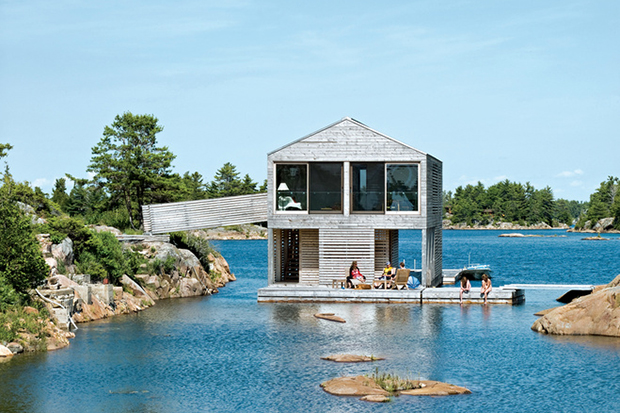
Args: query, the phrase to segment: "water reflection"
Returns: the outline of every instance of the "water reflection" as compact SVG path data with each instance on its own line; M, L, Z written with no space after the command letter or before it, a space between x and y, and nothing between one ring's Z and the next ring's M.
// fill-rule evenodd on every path
M548 335L547 337L553 342L563 345L570 346L577 344L581 346L596 349L612 350L617 352L620 351L620 337L594 336L560 336Z

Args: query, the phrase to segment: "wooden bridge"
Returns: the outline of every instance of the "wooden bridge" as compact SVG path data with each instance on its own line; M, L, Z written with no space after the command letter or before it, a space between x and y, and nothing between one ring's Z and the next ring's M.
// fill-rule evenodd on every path
M267 193L255 194L191 201L161 204L144 205L142 212L145 232L149 234L162 234L171 232L182 231L261 222L267 221L268 204L267 199Z

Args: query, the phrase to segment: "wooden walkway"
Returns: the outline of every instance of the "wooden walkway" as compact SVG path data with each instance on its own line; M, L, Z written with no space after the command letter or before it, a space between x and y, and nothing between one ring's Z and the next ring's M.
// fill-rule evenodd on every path
M293 284L276 284L258 290L258 302L317 303L379 303L402 304L459 304L459 288L452 287L444 288L423 288L411 290L387 290L375 289L363 290L332 288L325 286L312 287ZM525 299L524 290L502 287L495 287L488 296L488 304L505 304L514 305L523 303ZM483 304L479 288L472 288L471 292L463 296L464 304Z
M262 222L267 221L267 192L258 194L246 195L191 201L161 204L143 205L144 232L151 234L162 234L171 232L192 230Z

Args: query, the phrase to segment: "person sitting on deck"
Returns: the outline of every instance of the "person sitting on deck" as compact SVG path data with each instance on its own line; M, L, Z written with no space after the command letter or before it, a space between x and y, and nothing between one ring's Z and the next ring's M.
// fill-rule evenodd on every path
M471 285L469 280L466 275L461 276L460 291L460 296L459 294L460 300L461 305L463 301L462 302L463 293L469 293L471 289Z
M492 288L491 281L489 277L485 272L482 276L482 284L480 293L484 298L484 304L487 304L487 297L488 293L492 291Z
M363 283L367 280L365 278L361 273L357 265L357 261L353 261L349 270L349 275L346 279L346 288L353 288L358 285Z
M395 274L395 269L392 267L390 261L386 262L386 266L383 271L382 275L377 279L374 284L374 288L391 288L393 278Z

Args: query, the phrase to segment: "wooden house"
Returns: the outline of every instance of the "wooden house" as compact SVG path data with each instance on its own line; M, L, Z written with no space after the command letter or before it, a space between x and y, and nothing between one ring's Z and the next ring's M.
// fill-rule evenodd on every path
M268 221L269 235L268 268L270 285L282 283L312 286L327 285L346 276L352 261L357 261L361 272L370 281L381 273L387 260L396 265L399 257L399 229L416 229L422 231L422 285L427 287L442 284L442 162L432 156L374 130L350 117L339 121L276 150L268 154Z

